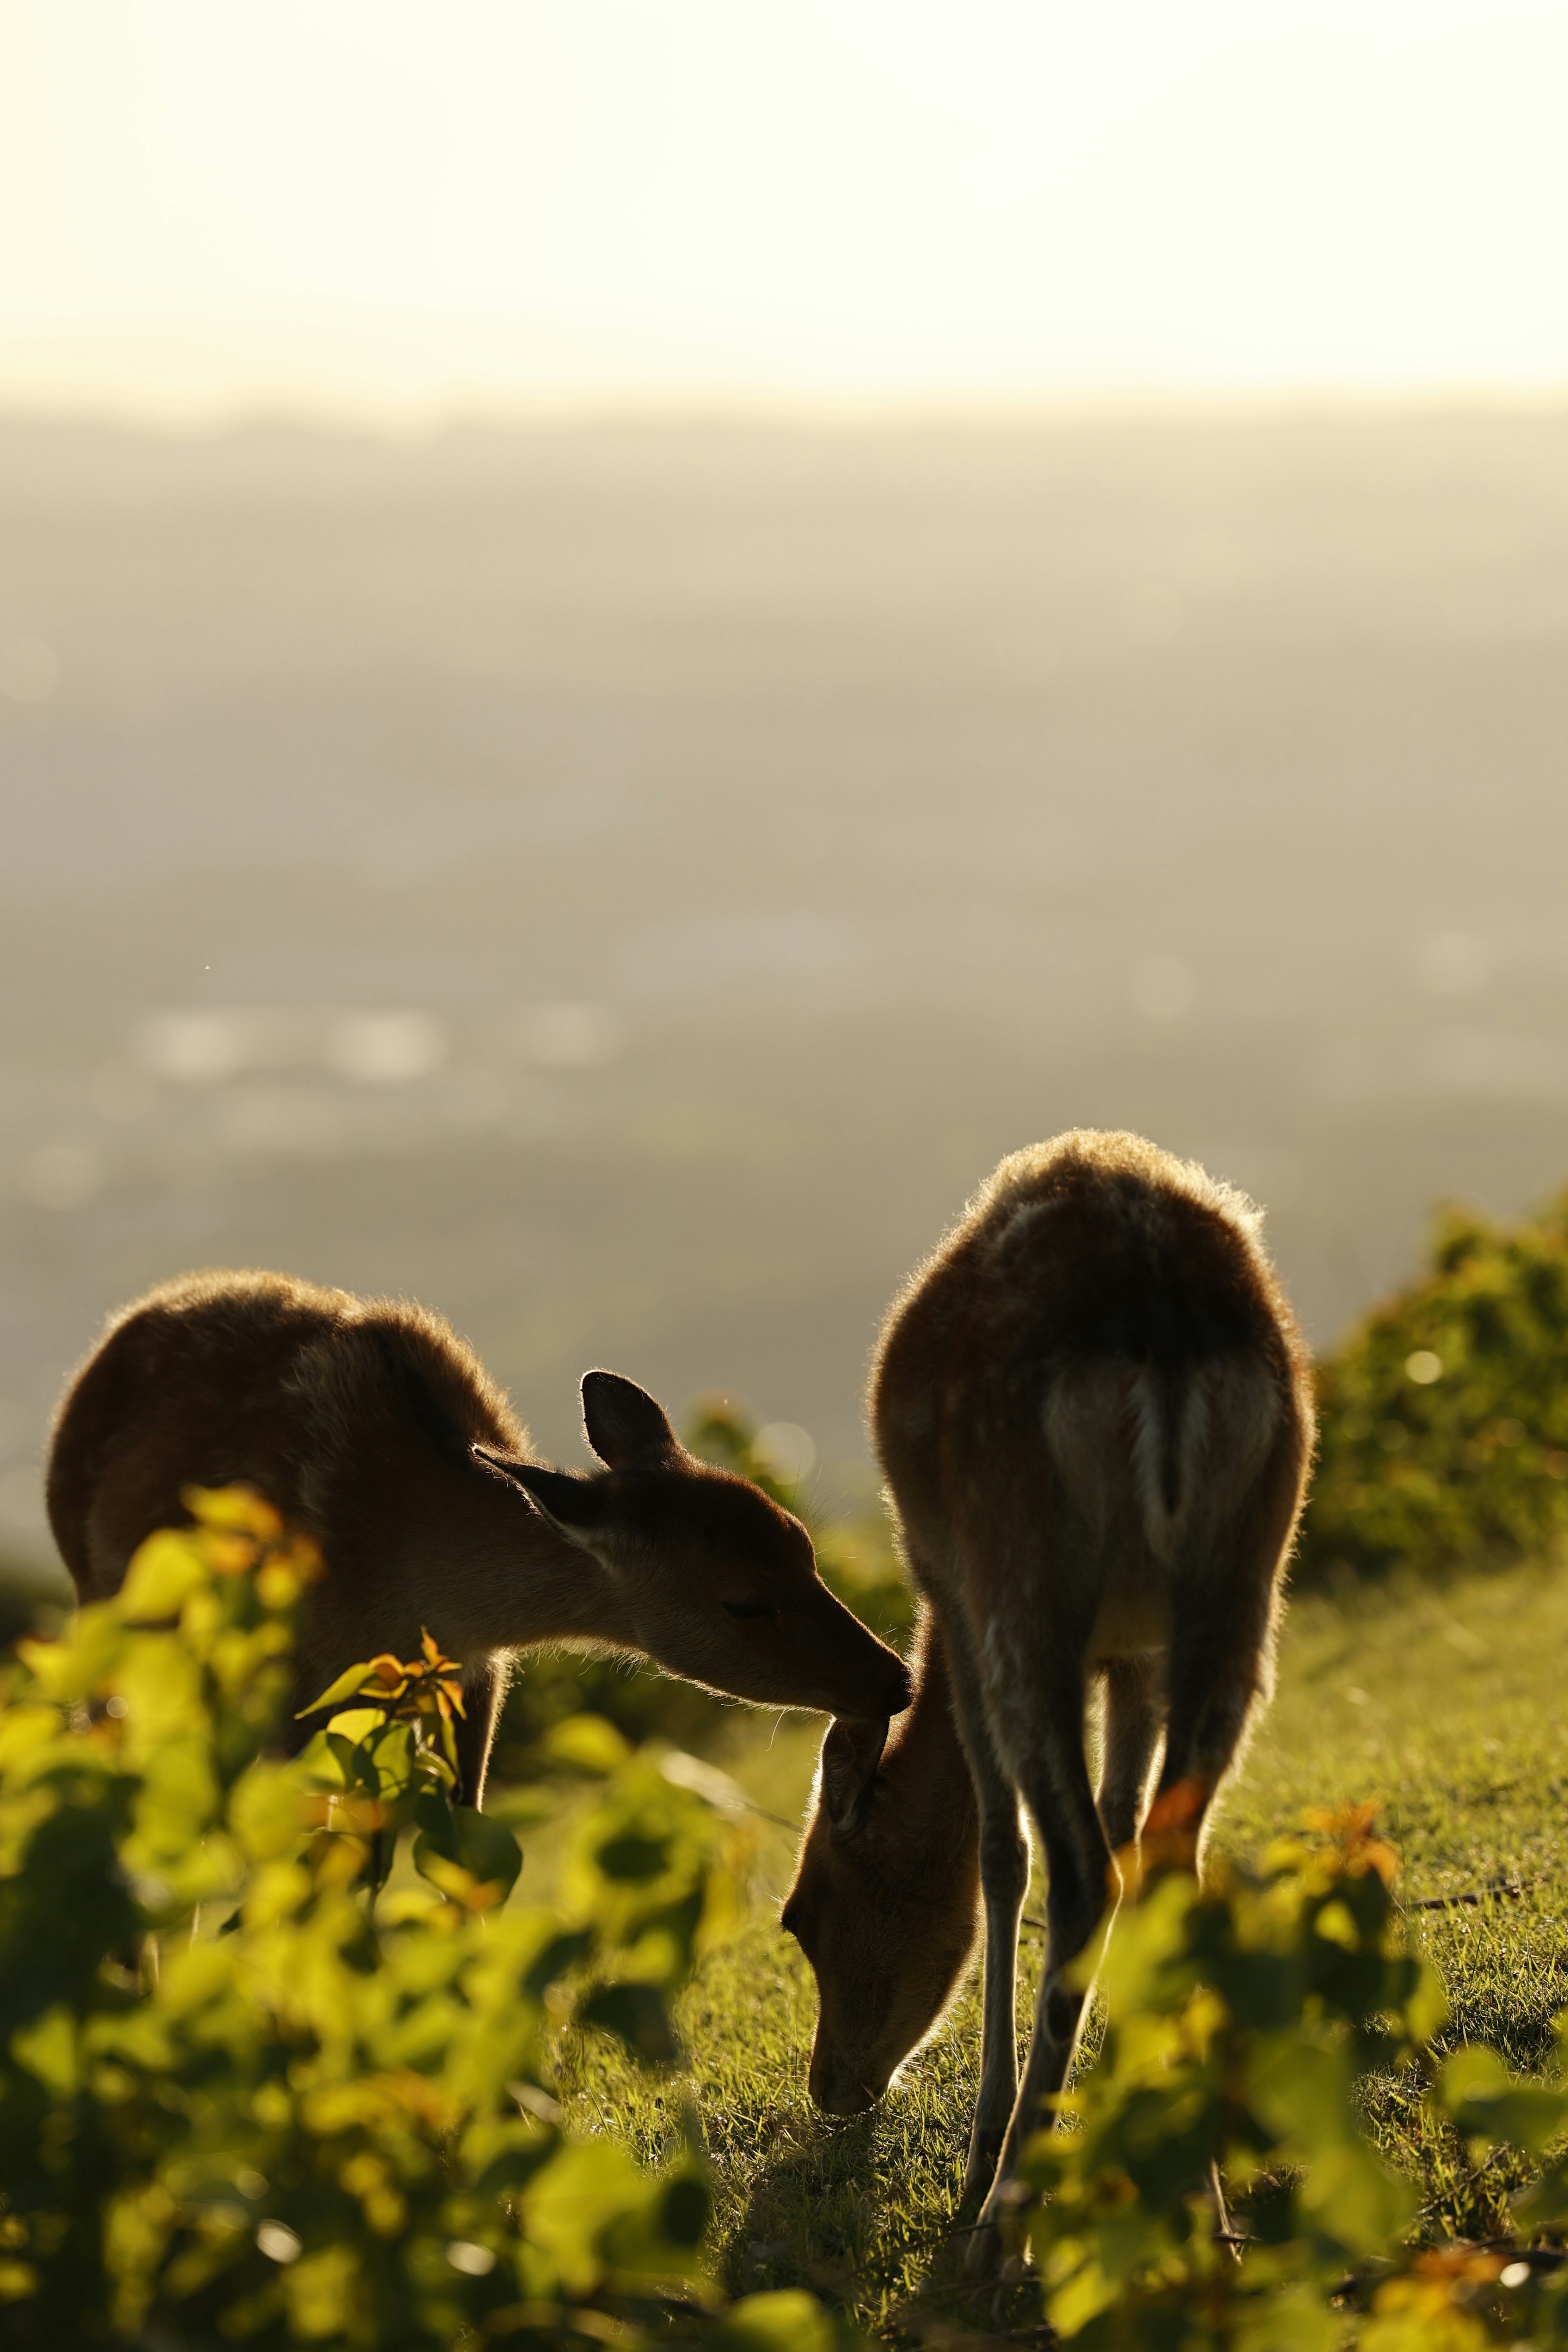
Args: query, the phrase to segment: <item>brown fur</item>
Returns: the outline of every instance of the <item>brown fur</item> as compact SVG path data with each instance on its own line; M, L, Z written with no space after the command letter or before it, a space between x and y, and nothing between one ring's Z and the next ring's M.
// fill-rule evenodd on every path
M814 2095L838 2112L868 2106L949 2003L973 1942L977 1874L986 1907L984 2050L965 2189L990 2188L974 2246L988 2260L1004 2191L1021 2144L1067 2076L1084 2000L1063 1979L1121 1887L1114 1855L1137 1841L1160 1745L1159 1817L1196 1856L1205 1810L1268 1692L1284 1570L1310 1461L1313 1425L1308 1357L1246 1201L1132 1135L1079 1131L1007 1158L889 1313L871 1376L870 1418L911 1572L929 1614L914 1706L880 1767L862 1734L831 1729L784 1924L799 1935L816 1974L822 2003L811 2075ZM1028 1873L1019 1798L1031 1812L1047 1860L1048 1942L1028 2063L1019 2088L1013 2021L1018 1919ZM1086 1702L1103 1694L1104 1754L1097 1795L1085 1750Z
M329 1573L311 1593L298 1669L303 1704L353 1662L385 1650L411 1655L425 1627L465 1666L464 1780L477 1802L511 1651L545 1642L642 1651L671 1672L744 1699L875 1717L908 1703L908 1672L819 1582L806 1530L750 1486L687 1455L652 1398L613 1374L589 1373L583 1383L586 1428L608 1471L581 1479L531 1463L527 1433L475 1356L438 1317L408 1302L367 1301L273 1274L197 1274L160 1286L118 1316L68 1389L55 1424L47 1483L50 1525L84 1602L117 1590L133 1549L156 1527L183 1522L184 1487L250 1483L321 1545Z

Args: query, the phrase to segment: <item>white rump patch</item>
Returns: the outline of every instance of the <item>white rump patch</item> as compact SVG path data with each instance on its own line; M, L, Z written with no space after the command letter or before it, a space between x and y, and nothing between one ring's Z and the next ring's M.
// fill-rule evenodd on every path
M1142 1539L1155 1561L1169 1565L1188 1531L1219 1524L1239 1508L1259 1471L1279 1424L1280 1401L1266 1367L1255 1357L1237 1355L1204 1365L1174 1390L1144 1369L1101 1359L1055 1380L1042 1413L1046 1437L1069 1496L1102 1547L1131 1487Z

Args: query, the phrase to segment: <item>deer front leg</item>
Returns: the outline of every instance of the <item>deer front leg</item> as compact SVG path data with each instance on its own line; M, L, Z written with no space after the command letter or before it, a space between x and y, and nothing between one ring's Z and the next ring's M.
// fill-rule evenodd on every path
M963 2182L964 2202L986 2190L994 2177L1017 2095L1016 1993L1019 1917L1028 1878L1028 1853L1019 1827L1016 1793L1007 1789L1005 1804L993 1815L983 1806L981 1864L985 1915L985 1945L983 2002L982 2072Z
M1069 1966L1089 1944L1119 1888L1079 1741L1045 1731L1024 1787L1043 1844L1048 1874L1047 1940L1029 2053L994 2179L972 2240L966 2264L972 2274L991 2271L1001 2253L1000 2221L1009 2201L1009 2187L1024 2146L1033 2132L1048 2121L1048 2103L1065 2085L1080 2029L1088 1995L1066 1980Z
M490 1748L508 1686L510 1660L503 1653L489 1653L468 1663L462 1677L464 1713L457 1725L456 1740L459 1777L458 1802L476 1809L482 1807Z
M979 1683L963 1628L949 1635L944 1628L957 1727L974 1783L980 1820L980 1865L985 1919L983 2005L982 2071L963 2183L963 2204L983 2194L991 2182L1016 2099L1018 2084L1015 2001L1019 1918L1028 1880L1030 1857L1020 1822L1017 1794L997 1759L988 1732Z

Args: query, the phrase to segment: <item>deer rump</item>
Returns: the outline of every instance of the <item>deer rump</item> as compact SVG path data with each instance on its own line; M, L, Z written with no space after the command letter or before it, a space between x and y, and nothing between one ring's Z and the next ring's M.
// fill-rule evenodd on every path
M1121 1598L1135 1613L1179 1570L1199 1571L1206 1559L1217 1568L1229 1533L1237 1528L1281 1429L1285 1408L1277 1372L1263 1355L1249 1349L1166 1368L1107 1356L1058 1364L1048 1378L1040 1418L1068 1524L1098 1566L1109 1608ZM1151 1627L1146 1639L1162 1640L1167 1629Z

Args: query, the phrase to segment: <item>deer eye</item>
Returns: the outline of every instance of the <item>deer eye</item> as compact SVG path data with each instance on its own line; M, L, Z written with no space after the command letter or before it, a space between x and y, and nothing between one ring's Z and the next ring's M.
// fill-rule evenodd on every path
M763 1601L725 1601L721 1604L726 1614L737 1621L757 1621L775 1618L779 1612L773 1604Z

